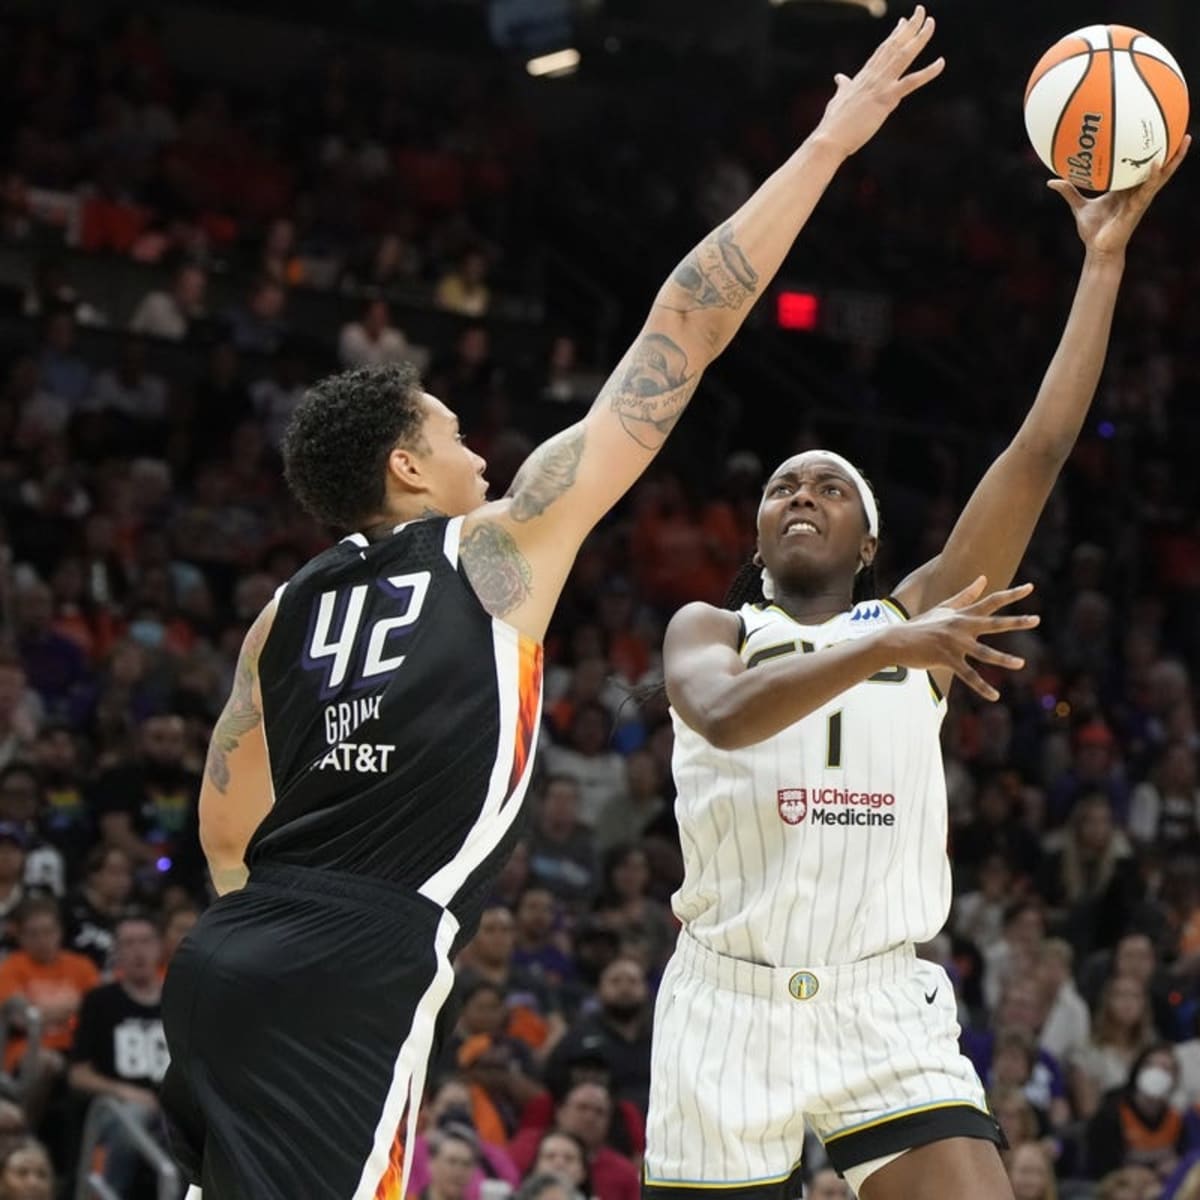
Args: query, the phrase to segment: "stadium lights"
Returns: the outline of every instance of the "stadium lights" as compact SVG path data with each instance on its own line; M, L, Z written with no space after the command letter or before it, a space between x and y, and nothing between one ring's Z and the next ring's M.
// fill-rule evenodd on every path
M569 75L575 72L580 62L580 54L576 48L566 48L561 50L532 58L526 64L527 73L535 77L560 77Z
M866 9L870 16L878 19L887 15L888 7L887 0L831 0L836 3L848 4ZM790 0L768 0L772 6L779 7L790 2Z

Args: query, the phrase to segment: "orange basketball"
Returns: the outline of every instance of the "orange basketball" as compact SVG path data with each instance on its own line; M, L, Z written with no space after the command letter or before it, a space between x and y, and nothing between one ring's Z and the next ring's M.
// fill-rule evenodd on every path
M1031 75L1025 94L1025 123L1032 143L1042 161L1057 175L1086 190L1097 192L1130 188L1145 180L1153 164L1173 157L1185 134L1189 115L1188 89L1177 61L1161 43L1135 29L1119 25L1093 25L1064 37L1043 56Z

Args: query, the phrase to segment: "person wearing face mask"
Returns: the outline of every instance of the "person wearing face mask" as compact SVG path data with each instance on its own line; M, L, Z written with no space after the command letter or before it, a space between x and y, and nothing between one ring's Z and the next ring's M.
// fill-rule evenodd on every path
M1159 1043L1143 1051L1135 1060L1125 1085L1108 1093L1086 1128L1086 1174L1095 1180L1122 1166L1137 1164L1150 1166L1162 1176L1174 1169L1180 1155L1194 1148L1189 1143L1194 1136L1185 1122L1183 1115L1171 1102L1178 1085L1178 1069L1172 1045Z

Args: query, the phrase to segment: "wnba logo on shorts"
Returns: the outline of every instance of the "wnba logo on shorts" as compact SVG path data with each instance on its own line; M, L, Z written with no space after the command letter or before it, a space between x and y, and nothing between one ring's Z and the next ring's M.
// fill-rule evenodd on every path
M777 794L777 802L780 818L789 825L797 825L803 822L807 814L808 805L806 789L780 789Z
M788 983L788 991L795 1000L809 1000L819 991L820 984L816 976L808 971L800 971L791 976Z

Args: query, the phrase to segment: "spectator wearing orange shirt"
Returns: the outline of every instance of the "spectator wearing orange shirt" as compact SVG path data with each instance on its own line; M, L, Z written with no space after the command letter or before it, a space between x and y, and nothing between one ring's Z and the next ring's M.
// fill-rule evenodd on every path
M33 896L23 902L16 918L19 946L0 966L0 1004L28 1005L38 1010L42 1023L41 1046L24 1104L32 1126L37 1126L52 1089L65 1070L64 1052L70 1048L82 998L101 981L99 971L88 957L62 949L63 929L58 903L50 897ZM5 1070L13 1072L27 1051L27 1039L19 1034L10 1038L5 1053ZM15 1011L11 1018L14 1027L21 1028L24 1014Z

